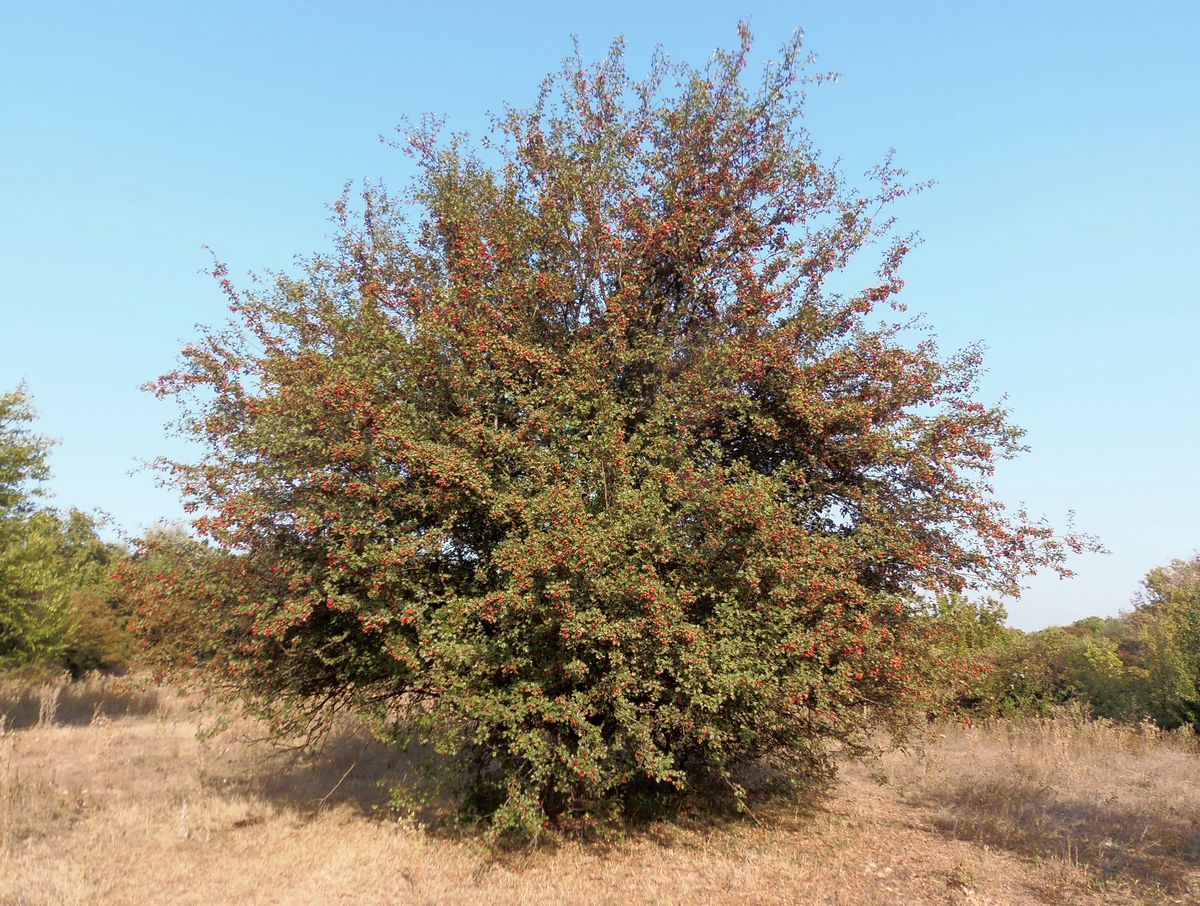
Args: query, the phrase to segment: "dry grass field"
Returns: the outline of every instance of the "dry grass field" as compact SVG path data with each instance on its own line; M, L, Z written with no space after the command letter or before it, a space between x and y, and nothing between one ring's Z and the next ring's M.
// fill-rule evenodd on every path
M569 842L491 857L467 837L422 829L387 809L387 787L402 771L391 752L351 733L332 740L316 763L299 764L233 734L197 741L197 717L180 698L165 690L122 691L110 682L93 681L59 690L0 694L6 726L0 737L0 904L262 904L773 903L1200 903L1200 751L1195 738L1071 721L976 727L932 727L923 752L891 753L873 762L847 764L833 787L735 819L688 817L643 827L606 842Z

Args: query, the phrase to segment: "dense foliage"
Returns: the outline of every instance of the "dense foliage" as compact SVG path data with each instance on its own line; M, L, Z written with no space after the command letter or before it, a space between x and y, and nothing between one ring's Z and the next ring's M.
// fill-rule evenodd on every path
M939 653L965 667L955 673L957 704L969 713L1005 716L1044 715L1063 705L1081 706L1093 716L1124 722L1152 721L1167 730L1189 724L1200 732L1200 556L1151 570L1133 610L1110 618L1089 617L1071 624L1028 633L1002 625L1003 611L974 605L960 598L947 599L934 618Z
M98 538L96 519L75 509L64 514L39 504L49 472L47 458L52 442L30 430L35 417L24 387L0 396L0 667L29 666L69 669L76 673L89 669L116 666L128 656L129 635L125 632L115 591L109 582L109 570L123 552Z
M1200 555L1188 560L1179 560L1151 571L1145 580L1145 591L1138 603L1140 661L1147 677L1148 691L1147 697L1149 714L1163 725L1190 723L1200 733Z
M656 61L642 82L625 74L619 46L595 67L570 59L529 110L507 109L477 156L460 136L443 143L432 123L410 131L403 145L419 168L413 191L397 197L375 186L336 205L336 249L304 260L302 273L241 289L216 267L236 317L185 350L181 367L155 388L184 402L183 428L207 445L202 461L165 463L213 548L149 545L126 581L165 659L198 664L286 731L309 732L339 708L363 714L398 741L416 725L470 770L473 801L501 827L536 828L550 815L621 800L633 789L683 788L765 754L810 768L823 763L831 741L850 745L927 707L933 676L919 595L973 588L1010 593L1030 568L1063 569L1065 542L1044 525L1004 510L986 484L995 462L1022 449L1003 409L977 401L978 351L947 356L896 316L907 239L890 237L889 206L907 191L888 162L873 171L874 189L860 195L818 157L801 125L805 67L797 40L748 87L749 34L738 50L715 53L703 71ZM831 287L857 254L876 247L876 277L848 295Z

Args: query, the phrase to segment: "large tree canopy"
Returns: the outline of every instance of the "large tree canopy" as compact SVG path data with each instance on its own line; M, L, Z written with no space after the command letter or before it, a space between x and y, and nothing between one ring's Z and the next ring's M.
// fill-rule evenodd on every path
M465 755L500 827L538 825L549 815L650 784L684 786L766 752L816 763L830 740L856 741L866 729L899 721L929 676L916 630L917 594L976 588L1013 593L1024 573L1041 565L1062 571L1066 543L1044 525L1005 511L986 483L996 461L1022 449L1003 408L977 401L978 350L946 357L899 316L900 266L911 242L890 236L889 206L907 190L889 162L872 171L872 190L860 194L818 156L800 122L807 75L797 38L752 86L745 74L751 39L743 28L740 49L716 53L701 71L656 59L641 82L626 74L619 45L597 66L570 58L529 109L506 109L479 150L427 123L405 133L420 178L401 196L373 186L336 204L336 249L304 260L302 272L240 289L217 267L236 317L185 350L181 367L155 386L186 401L182 426L207 444L202 461L168 463L203 533L228 553L218 567L156 570L142 578L143 620L165 640L174 626L232 688L256 701L285 729L345 706L371 715L382 733L415 714ZM855 255L876 248L877 277L858 292L836 293L830 285Z

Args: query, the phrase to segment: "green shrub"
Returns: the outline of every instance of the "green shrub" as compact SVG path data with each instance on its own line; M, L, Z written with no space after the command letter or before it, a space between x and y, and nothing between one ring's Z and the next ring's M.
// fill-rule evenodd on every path
M1149 713L1160 725L1170 728L1189 723L1200 732L1200 555L1190 560L1179 560L1150 572L1145 581L1145 592L1138 607L1140 656L1145 673L1145 695Z
M121 547L100 540L96 519L75 509L64 514L38 505L49 471L46 460L52 442L31 432L28 426L35 418L24 387L0 397L0 666L12 668L30 665L51 670L69 669L77 675L89 669L118 666L128 653L129 637L108 584L108 571L122 555Z

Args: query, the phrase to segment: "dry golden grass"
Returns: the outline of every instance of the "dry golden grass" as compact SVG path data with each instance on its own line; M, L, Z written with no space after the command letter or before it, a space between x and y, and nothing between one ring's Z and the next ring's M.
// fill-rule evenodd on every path
M467 838L434 834L396 818L386 807L387 787L404 773L393 753L351 733L336 737L315 764L296 764L231 735L198 742L196 717L179 698L162 690L122 691L109 682L94 681L59 690L53 716L46 715L53 689L0 696L0 712L8 712L8 726L0 736L0 904L318 903L393 904L513 903L1200 903L1200 752L1191 738L1075 722L932 729L923 754L892 752L874 762L849 764L830 791L759 808L753 817L725 821L701 817L651 825L604 844L570 843L492 858Z

